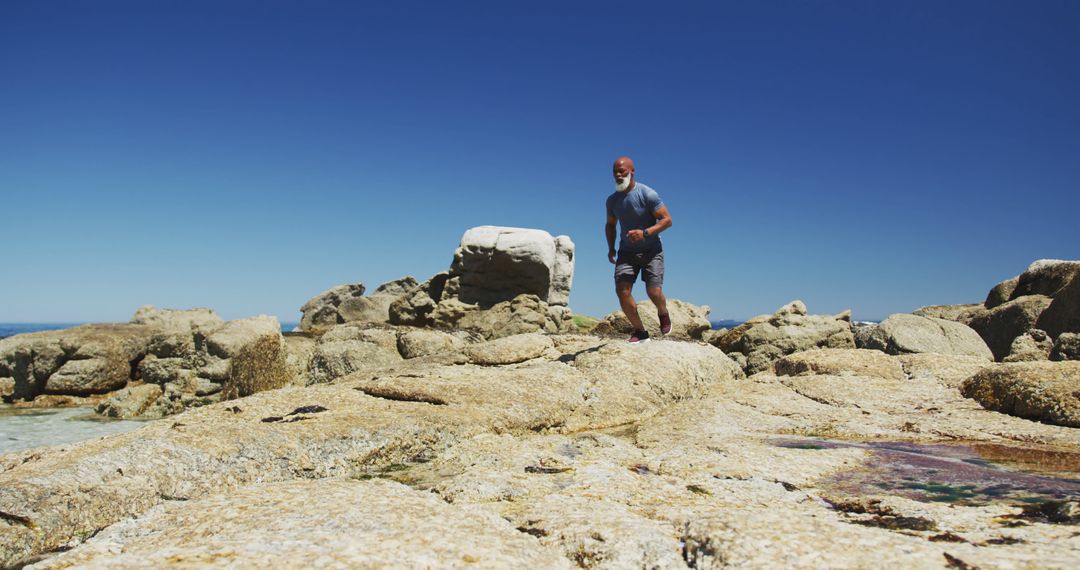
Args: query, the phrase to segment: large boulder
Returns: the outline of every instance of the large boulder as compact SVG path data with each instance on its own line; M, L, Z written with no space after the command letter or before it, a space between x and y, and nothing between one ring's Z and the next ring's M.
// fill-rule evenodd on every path
M335 286L315 296L301 307L302 317L298 327L304 331L314 331L323 330L335 325L344 323L345 319L339 312L339 307L348 301L362 297L365 290L363 283L354 283Z
M541 230L481 226L467 231L455 253L450 270L440 273L397 297L388 308L388 320L390 324L474 331L488 339L529 332L560 332L574 329L572 314L567 306L573 271L573 244L567 236L554 237Z
M725 352L739 352L746 356L746 373L751 374L768 370L774 361L785 355L817 348L856 348L851 323L850 310L837 315L807 315L805 305L800 301L794 301L781 308L771 316L756 317L722 335L712 337L713 344Z
M671 338L683 340L701 340L705 332L710 330L711 325L707 317L710 312L709 306L698 306L675 299L667 299L668 312L672 323ZM622 334L631 334L633 328L623 312L619 310L609 314L594 327L591 332L599 335ZM646 329L654 336L660 336L658 315L656 307L651 300L642 300L637 303L639 316Z
M866 343L866 348L874 348L893 355L912 353L934 353L950 355L971 356L993 360L993 355L986 344L974 330L963 324L950 320L906 314L893 314L878 325Z
M288 353L283 336L275 330L275 334L263 334L242 346L230 360L229 377L223 388L225 399L248 396L257 392L284 387L294 381L293 371L287 360ZM196 393L201 391L196 387Z
M1055 341L1051 355L1051 359L1056 361L1063 360L1080 360L1080 333L1061 333Z
M1029 295L1020 297L980 313L971 319L969 324L983 339L997 360L1005 358L1009 353L1013 340L1018 336L1033 328L1046 328L1036 326L1039 317L1052 301L1050 297L1039 295Z
M466 231L455 254L450 273L459 280L458 297L465 303L489 306L512 299L522 294L531 294L552 305L567 305L572 281L574 245L567 236L554 237L544 230L490 226L479 226Z
M315 346L310 361L308 375L308 383L326 383L355 372L375 369L399 362L403 359L398 350L398 334L391 330L362 328L357 325L341 325L331 329L321 337Z
M129 322L133 324L141 324L168 329L195 330L212 330L221 326L225 323L214 311L208 308L178 309L160 309L152 305L145 305L138 308Z
M96 412L107 417L127 419L140 416L149 409L151 405L161 397L163 390L158 384L142 384L117 391L111 397L97 405Z
M1053 300L1050 304L1040 315L1037 321L1036 326L1055 338L1060 335L1067 332L1080 333L1080 278L1075 278L1067 285L1055 293Z
M96 324L76 327L69 329L17 335L0 340L0 377L12 378L14 382L11 398L30 401L43 393L78 396L103 393L123 387L132 377L139 362L146 353L148 343L156 328L141 324Z
M881 378L897 381L906 380L906 374L900 361L877 350L857 349L833 349L827 348L800 352L786 356L774 362L773 367L776 376L823 375L848 375Z
M912 312L912 314L923 317L943 319L967 324L973 317L984 309L983 304L955 304L953 305L937 305L921 307Z
M487 339L494 339L514 335L533 332L555 333L570 330L573 326L572 315L562 307L549 305L536 296L522 294L511 300L498 303L490 308L481 310L452 299L447 303L440 304L440 309L455 308L452 320L446 311L438 311L436 322L446 328L453 328L476 333Z
M1075 280L1080 274L1080 261L1071 261L1044 259L1033 262L1018 278L1016 287L1010 296L1010 300L1029 295L1044 295L1050 297L1056 297L1061 290Z
M493 366L519 363L539 357L547 350L554 347L552 340L547 336L535 333L530 333L510 336L471 345L465 348L465 353L471 363L481 365Z
M964 382L961 389L964 396L974 399L985 408L1020 417L1068 427L1080 427L1080 362L1022 362L1005 364L981 371Z
M1011 299L1019 281L1019 277L1014 277L1001 282L991 289L986 298L983 304L986 309L992 309L1005 303Z
M1015 362L1044 360L1048 359L1055 343L1049 337L1046 332L1038 329L1032 329L1013 340L1009 353L1002 361L1007 362Z

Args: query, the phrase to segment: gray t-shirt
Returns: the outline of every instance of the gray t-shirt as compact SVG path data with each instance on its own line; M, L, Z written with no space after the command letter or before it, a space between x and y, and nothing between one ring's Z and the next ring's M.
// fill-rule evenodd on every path
M635 181L634 187L626 192L615 192L607 198L606 205L608 215L617 218L620 227L619 232L620 237L619 252L638 253L649 251L661 251L662 247L659 235L653 235L639 242L630 242L627 238L627 234L630 230L637 229L643 230L655 224L656 220L654 213L664 205L656 191L642 183Z

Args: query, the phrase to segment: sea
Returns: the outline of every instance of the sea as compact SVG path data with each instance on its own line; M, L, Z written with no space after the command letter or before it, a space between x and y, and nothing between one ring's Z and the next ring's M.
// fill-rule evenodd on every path
M0 339L19 334L42 331L66 329L88 323L73 322L75 323L0 323ZM298 322L281 322L281 328L283 332L287 332L292 331L298 327Z

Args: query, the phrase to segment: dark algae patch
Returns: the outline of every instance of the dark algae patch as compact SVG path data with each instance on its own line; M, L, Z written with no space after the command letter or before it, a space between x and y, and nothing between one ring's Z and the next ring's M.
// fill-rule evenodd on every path
M1049 504L1080 505L1080 452L1015 447L997 444L919 444L904 442L865 442L799 438L779 438L772 441L774 445L791 449L822 450L855 447L870 451L867 461L858 468L836 474L817 482L817 486L827 493L843 496L862 496L880 494L901 496L925 502L939 502L962 505L981 505L1004 502L1023 507L1028 514L1023 520L1060 518ZM1078 508L1074 506L1064 518L1075 522Z

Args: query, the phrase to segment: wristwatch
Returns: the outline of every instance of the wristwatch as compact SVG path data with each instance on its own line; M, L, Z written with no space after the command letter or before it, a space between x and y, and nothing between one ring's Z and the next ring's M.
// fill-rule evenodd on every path
M643 236L646 238L650 237L649 236L649 229L647 228L643 230Z

